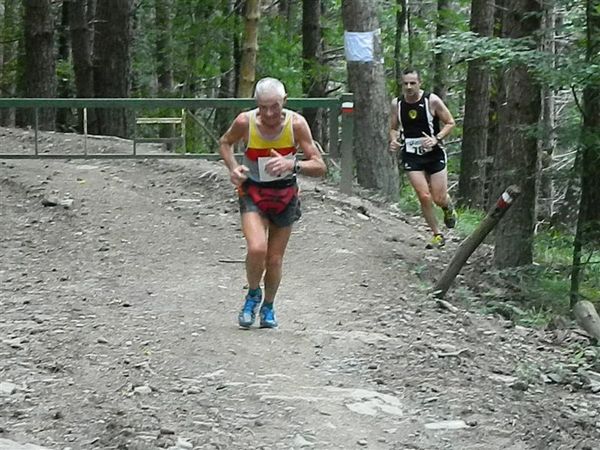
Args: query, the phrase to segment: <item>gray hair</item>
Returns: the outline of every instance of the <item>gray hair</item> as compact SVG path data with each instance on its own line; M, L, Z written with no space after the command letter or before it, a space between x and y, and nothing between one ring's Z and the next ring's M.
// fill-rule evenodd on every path
M255 94L254 96L256 100L263 95L267 93L274 93L280 96L283 100L286 95L286 91L284 86L282 82L277 79L269 77L265 77L267 78L263 78L256 83L255 90Z

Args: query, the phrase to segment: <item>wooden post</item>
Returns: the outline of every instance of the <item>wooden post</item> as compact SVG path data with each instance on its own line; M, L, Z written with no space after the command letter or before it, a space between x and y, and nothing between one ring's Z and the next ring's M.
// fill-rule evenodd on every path
M520 190L518 186L510 185L499 198L496 203L490 210L474 232L466 239L462 242L451 261L442 274L435 286L434 291L434 295L438 298L443 298L448 290L451 284L469 257L481 243L489 233L496 225L520 194Z
M353 94L342 94L342 130L341 153L341 176L340 189L342 193L351 195L352 191L353 173L353 135L354 131L353 106Z

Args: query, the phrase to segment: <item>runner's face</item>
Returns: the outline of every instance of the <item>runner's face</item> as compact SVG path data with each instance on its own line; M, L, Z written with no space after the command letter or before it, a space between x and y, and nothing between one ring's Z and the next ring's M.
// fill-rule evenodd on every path
M403 94L407 97L414 97L418 95L420 91L420 81L418 75L415 73L409 73L402 76L402 86Z
M284 99L280 95L274 94L265 94L257 99L257 104L262 123L267 126L272 127L280 126L282 119L282 114Z

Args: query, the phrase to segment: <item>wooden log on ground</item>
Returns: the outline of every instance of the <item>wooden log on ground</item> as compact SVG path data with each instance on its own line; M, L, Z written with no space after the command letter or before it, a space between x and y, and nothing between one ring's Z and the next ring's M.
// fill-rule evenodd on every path
M476 230L466 239L461 244L457 250L453 258L444 271L436 284L434 288L434 295L438 298L443 298L448 290L451 284L468 259L489 233L496 225L520 194L520 190L518 186L510 185L499 198L496 203L488 212L486 216L480 223Z
M573 313L579 325L597 341L600 342L600 318L594 306L590 301L582 300L576 303L573 309Z

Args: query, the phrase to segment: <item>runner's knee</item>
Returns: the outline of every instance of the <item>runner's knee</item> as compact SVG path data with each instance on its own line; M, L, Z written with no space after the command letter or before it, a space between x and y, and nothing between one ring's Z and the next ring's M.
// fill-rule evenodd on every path
M433 193L432 198L434 203L437 205L441 207L446 207L448 203L448 198L446 194L444 193Z
M417 189L416 194L418 199L421 204L430 204L432 201L432 197L430 193L431 192L418 190Z
M266 242L249 242L247 248L248 256L251 258L259 258L264 260L267 254L267 247Z
M276 255L269 255L266 262L266 269L269 270L277 269L282 267L283 263L283 256L278 254L274 254Z

